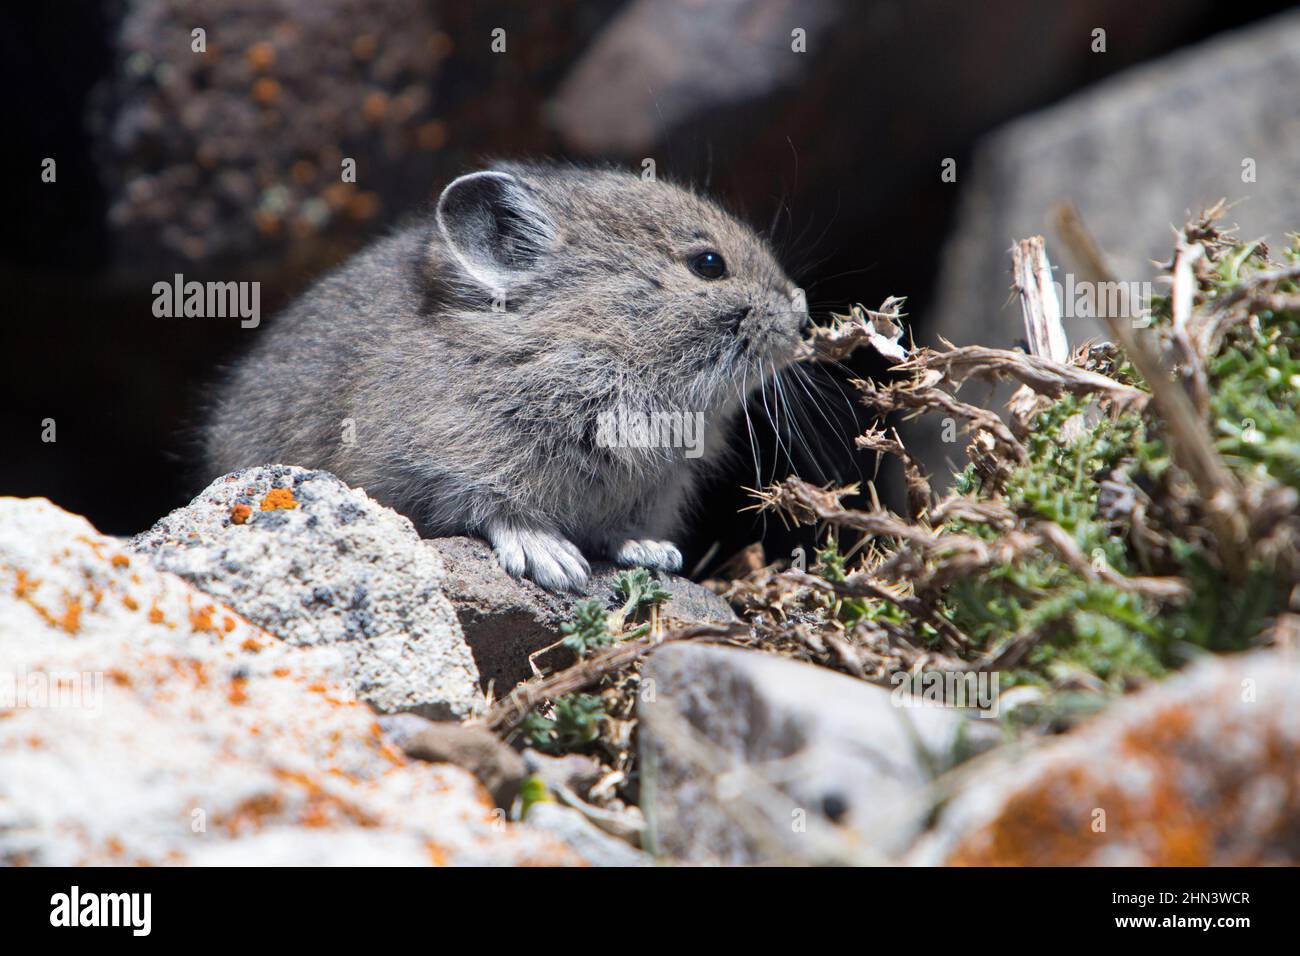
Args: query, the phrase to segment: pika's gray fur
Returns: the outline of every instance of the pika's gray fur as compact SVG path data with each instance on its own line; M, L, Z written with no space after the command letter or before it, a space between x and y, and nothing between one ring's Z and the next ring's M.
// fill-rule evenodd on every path
M470 533L488 538L504 568L551 588L581 589L590 571L584 554L670 570L678 570L682 557L672 542L702 476L720 457L749 388L793 360L808 317L801 295L754 232L694 192L623 172L538 164L509 164L456 179L442 192L436 214L381 240L324 277L275 320L222 386L204 435L206 461L215 474L272 461L326 469L409 516L428 535ZM600 414L618 410L703 413L703 453L689 458L685 448L612 447L599 437ZM711 279L699 275L706 250L722 254L727 275Z

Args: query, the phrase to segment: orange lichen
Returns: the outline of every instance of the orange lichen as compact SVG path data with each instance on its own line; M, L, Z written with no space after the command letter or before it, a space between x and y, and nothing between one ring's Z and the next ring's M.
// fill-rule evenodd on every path
M34 594L41 584L41 580L30 577L25 570L17 569L14 592L16 598L25 602L48 624L63 630L70 634L75 634L79 629L83 607L79 599L74 597L67 598L63 614L58 616L34 599Z
M58 623L61 628L70 634L76 634L80 627L80 620L83 608L79 599L72 598L65 607L65 611Z
M122 599L123 605L133 612L139 610L139 602L133 597L129 595L125 595Z
M380 826L380 820L353 803L326 791L322 785L304 772L276 769L276 777L295 784L307 791L307 804L300 822L310 826L322 826L345 819L355 825L368 828Z
M264 511L293 509L297 507L297 503L290 488L272 488L263 498L260 504L260 509Z
M1108 845L1120 846L1148 866L1253 865L1280 861L1268 855L1289 839L1300 804L1300 776L1295 773L1300 747L1270 728L1261 737L1266 756L1248 776L1214 766L1216 755L1198 732L1197 715L1188 704L1177 703L1154 710L1115 735L1113 744L1100 744L1135 772L1126 776L1137 782L1119 790L1116 774L1077 763L1044 767L1038 778L1006 799L994 819L959 842L947 862L958 865L1074 865L1100 862L1094 855ZM1279 806L1287 808L1265 832L1258 832L1248 790L1263 777L1278 781L1284 792L1278 794ZM1198 707L1212 706L1215 734L1231 735L1231 695L1222 696ZM1094 832L1091 825L1094 808L1106 811L1106 832Z
M404 754L391 744L387 742L380 743L379 753L396 766L402 766L407 765L408 761Z
M379 210L379 198L374 192L355 192L349 199L347 210L349 216L358 221L365 221L374 218Z
M130 558L122 554L117 554L112 557L111 562L112 566L116 568L126 568L130 566Z
M240 646L243 651L251 653L259 653L263 648L262 644L252 637L244 639ZM231 620L227 617L227 621Z
M452 52L454 45L452 38L447 32L441 31L437 31L430 36L429 41L429 51L431 56L436 60L442 59L448 56Z
M280 85L274 80L267 77L262 77L253 84L252 93L253 99L261 105L269 105L278 98L280 91Z
M372 34L364 34L357 37L354 41L352 47L352 53L355 58L359 60L366 61L372 59L376 52L378 47L377 39Z
M149 622L156 625L164 622L165 616L162 610L155 604L151 608L148 613L148 618Z
M237 525L241 525L245 524L251 515L252 511L250 506L243 503L239 503L234 506L231 511L230 516L231 523Z
M247 679L242 677L236 677L231 679L228 695L228 699L231 704L238 705L245 703L248 699L247 688Z
M375 91L366 96L362 105L362 115L368 122L379 123L384 119L388 109L388 98L383 92Z
M419 126L416 131L416 141L420 149L431 151L435 151L444 147L448 140L448 132L446 124L438 120L431 120Z
M39 587L41 583L39 579L30 578L26 570L18 569L16 573L16 581L14 595L21 600L26 600Z
M263 41L255 44L247 50L246 57L251 67L259 72L269 70L274 64L276 57L276 52L274 47L271 43Z
M213 621L213 614L216 610L215 605L208 605L198 610L191 611L190 618L191 629L196 632L204 632L219 633Z
M231 836L236 836L248 830L257 830L262 828L268 819L282 815L285 809L283 796L278 793L261 793L248 798L237 805L229 814L217 816L213 821L215 825L224 828Z

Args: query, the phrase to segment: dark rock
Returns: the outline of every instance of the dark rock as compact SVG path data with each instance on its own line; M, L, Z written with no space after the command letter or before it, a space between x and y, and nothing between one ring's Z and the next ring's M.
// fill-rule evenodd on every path
M519 791L521 783L527 772L523 757L484 728L431 721L413 714L400 714L380 718L380 725L392 741L409 757L434 763L451 763L472 773L491 795L497 807L510 810Z
M485 687L492 681L498 696L532 675L528 662L528 655L560 640L560 625L573 619L575 605L588 597L601 597L611 608L616 605L612 580L623 569L603 562L592 563L592 575L585 595L557 594L544 589L530 581L513 578L500 567L489 545L480 539L464 537L428 539L425 544L439 555L446 572L441 586L456 611ZM729 605L716 594L687 580L660 572L653 572L672 596L662 612L664 619L712 622L733 622L736 618Z

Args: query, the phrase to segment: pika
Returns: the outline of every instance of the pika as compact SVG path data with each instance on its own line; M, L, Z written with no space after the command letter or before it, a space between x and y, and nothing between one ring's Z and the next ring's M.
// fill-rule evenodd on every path
M512 163L458 177L443 190L434 210L370 246L318 281L274 320L218 387L202 436L206 464L214 475L271 461L325 469L410 517L425 536L468 533L488 539L504 569L554 590L583 590L589 574L588 556L675 572L683 559L674 542L702 479L725 456L734 418L757 383L795 361L810 319L804 299L760 236L709 200L687 189L622 171L537 163ZM679 429L654 426L679 422L702 427L692 441L678 441Z

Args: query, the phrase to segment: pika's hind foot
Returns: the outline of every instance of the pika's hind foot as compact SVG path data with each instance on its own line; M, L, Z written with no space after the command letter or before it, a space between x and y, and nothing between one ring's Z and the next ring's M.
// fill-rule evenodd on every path
M523 576L552 591L567 590L580 592L584 590L590 573L589 564L577 547L558 534L504 524L489 526L486 534L502 567L513 576Z
M671 572L677 572L682 566L682 556L678 548L671 542L648 539L627 539L614 545L611 551L613 559L618 564L629 566L639 566Z

